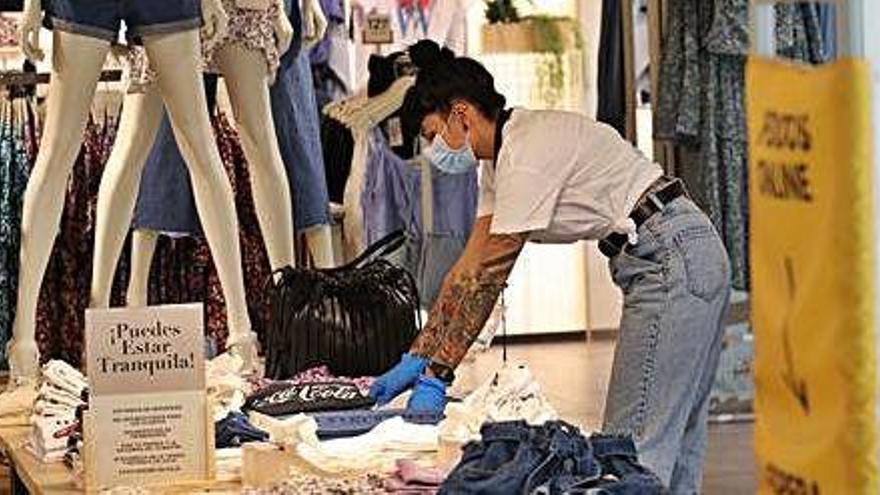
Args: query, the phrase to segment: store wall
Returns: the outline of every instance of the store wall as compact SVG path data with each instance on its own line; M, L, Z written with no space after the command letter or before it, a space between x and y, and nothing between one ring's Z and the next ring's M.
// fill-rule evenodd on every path
M510 278L506 295L508 331L513 334L560 333L614 328L618 325L622 297L611 280L606 260L598 251L594 243L581 242L567 245L527 245ZM536 14L571 17L580 20L584 43L583 52L563 60L568 79L562 99L554 107L594 115L596 106L596 81L602 0L535 0L534 5L524 1L517 4L522 16ZM495 76L499 90L507 96L509 105L533 108L547 108L534 73L543 55L531 54L483 54L481 47L481 29L485 22L483 2L472 4L469 13L469 53L483 62Z

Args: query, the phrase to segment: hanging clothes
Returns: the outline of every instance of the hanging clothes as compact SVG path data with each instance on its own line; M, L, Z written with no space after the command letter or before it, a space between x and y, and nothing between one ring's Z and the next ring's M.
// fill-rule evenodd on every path
M749 0L674 0L669 3L668 34L664 43L656 119L655 138L673 141L682 146L676 162L676 173L685 180L694 199L709 216L724 239L732 263L734 288L745 290L749 289L748 230L748 155L744 91L746 57L749 51ZM777 22L776 35L779 55L814 63L824 62L817 12L812 4L776 5Z
M610 125L616 129L622 136L626 136L626 97L624 43L622 8L620 0L603 0L601 19L597 86L598 100L596 120Z
M320 139L318 113L310 68L307 55L297 48L301 47L302 21L298 3L294 2L288 16L295 27L295 39L290 50L283 55L269 92L274 125L293 203L294 222L297 230L303 230L314 226L330 224L329 202ZM200 234L201 229L185 163L176 144L170 123L166 114L157 134L156 141L146 164L135 212L134 227L172 233ZM206 89L209 101L216 101L217 76L205 75Z
M321 114L321 140L323 145L327 184L330 200L341 204L344 199L344 190L351 171L354 154L354 137L352 132L346 125L330 115ZM401 62L406 52L396 52L386 56L376 55L370 56L369 69L369 78L367 84L367 98L377 97L389 89L404 73ZM415 155L419 137L400 121L401 112L399 109L383 120L379 125L386 140L393 141L393 151L403 158L409 159Z
M87 127L82 151L73 169L58 237L44 279L37 312L37 340L42 360L58 358L77 366L81 361L83 346L84 311L88 306L95 228L97 194L103 168L112 146L117 124L116 120L108 118L103 122L91 121ZM225 305L220 284L206 241L198 237L171 238L163 236L158 242L149 284L149 299L152 304L203 302L205 306L205 335L222 353L227 334ZM240 241L248 309L254 331L260 334L268 315L268 307L262 297L262 285L269 278L270 270L251 197L248 169L236 132L221 113L212 119L223 163L234 190L240 228ZM128 281L130 249L126 247L117 269L111 296L111 305L123 305Z
M12 334L12 325L15 316L18 282L22 206L24 194L37 147L36 122L33 98L25 96L7 96L0 101L0 367L6 368L6 344Z
M334 42L331 31L334 27L346 24L347 17L342 0L320 0L320 4L328 23L327 31L324 36L311 50L309 54L310 61L312 65L327 63L330 57L331 46Z
M329 199L321 141L320 117L308 54L301 51L294 53L289 51L282 58L277 80L270 90L273 118L293 200L295 228L300 231L315 226L331 224Z
M365 245L371 245L392 232L404 229L407 240L398 264L413 275L419 290L422 307L427 309L432 306L438 295L444 279L463 251L474 224L477 210L478 184L476 168L466 173L452 175L443 173L425 161L416 166L396 155L389 145L381 129L377 128L371 131L366 174L361 201L363 210ZM425 218L423 194L430 195L431 214L429 220ZM421 167L430 167L431 188L423 188L422 182L426 175ZM431 221L431 225L425 225L424 221Z
M165 111L153 145L144 167L132 224L134 229L147 229L168 234L181 235L195 234L200 235L202 231L187 166L177 145L170 119ZM204 81L209 114L213 114L216 104L218 77L215 75L205 74Z
M86 127L81 150L72 170L57 238L43 280L37 311L36 339L42 361L61 359L73 365L79 365L84 349L85 310L89 305L89 300L95 232L96 200L104 164L108 158L116 133L118 122L115 117L106 116L102 119L92 118Z
M44 277L37 310L36 340L43 360L62 359L76 366L80 365L83 352L85 320L84 316L89 300L94 243L97 195L104 166L112 148L118 124L116 117L91 118L85 129L83 144L72 170L57 238ZM28 176L34 162L38 145L39 126L31 99L0 99L0 361L5 362L5 343L10 336L16 301L21 229L21 207ZM227 334L225 305L219 280L206 242L198 237L172 238L162 237L158 243L149 286L149 297L152 304L204 302L206 313L206 335L222 353ZM238 215L246 295L253 330L260 334L269 309L262 297L263 283L268 279L270 271L251 196L248 169L237 134L222 113L212 119L223 163L233 187ZM127 245L119 262L111 293L111 305L124 305L128 281L130 249Z

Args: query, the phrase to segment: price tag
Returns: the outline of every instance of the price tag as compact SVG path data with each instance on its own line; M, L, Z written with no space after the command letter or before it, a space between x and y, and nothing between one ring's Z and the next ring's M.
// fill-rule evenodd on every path
M399 117L396 117L389 119L386 125L390 147L399 147L404 145L404 140L401 121Z
M241 9L250 10L262 10L264 11L269 9L271 5L272 0L235 0L235 4L237 8Z
M363 33L363 44L388 44L393 43L394 37L391 25L392 20L390 15L386 14L370 13L366 19L366 24Z

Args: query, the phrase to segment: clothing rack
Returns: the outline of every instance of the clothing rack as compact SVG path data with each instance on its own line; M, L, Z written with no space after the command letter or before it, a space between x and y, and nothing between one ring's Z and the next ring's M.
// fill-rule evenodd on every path
M30 86L44 84L49 84L51 77L49 73L39 73L16 71L9 71L7 72L0 72L0 87L13 86ZM99 82L117 82L122 80L122 70L106 70L101 73Z

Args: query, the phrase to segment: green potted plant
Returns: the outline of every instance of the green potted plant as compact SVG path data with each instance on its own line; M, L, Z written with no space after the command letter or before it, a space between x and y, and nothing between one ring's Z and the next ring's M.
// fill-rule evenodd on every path
M577 21L567 17L555 17L539 15L521 17L513 0L486 0L486 22L482 30L483 51L487 53L560 53L580 47L580 34Z
M566 52L582 49L582 40L578 22L572 18L545 16L541 15L520 17L513 0L486 0L486 15L487 23L482 30L483 52L488 53L540 53L548 55L538 68L537 73L540 88L547 103L554 105L562 98L565 82L563 57Z

